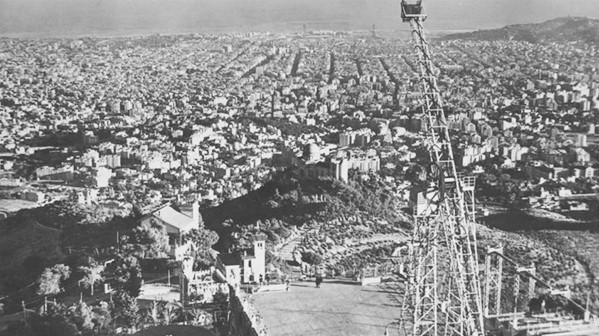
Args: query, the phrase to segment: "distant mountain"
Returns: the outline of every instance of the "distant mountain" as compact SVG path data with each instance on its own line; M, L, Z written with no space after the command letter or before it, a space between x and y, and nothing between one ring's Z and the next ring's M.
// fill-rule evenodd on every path
M481 30L473 32L462 33L446 35L441 39L446 40L466 39L469 40L484 40L491 41L511 39L521 41L527 41L532 43L553 42L558 42L563 43L573 41L578 41L599 44L599 20L580 17L563 17L535 24L528 24L510 25L499 29L489 30Z

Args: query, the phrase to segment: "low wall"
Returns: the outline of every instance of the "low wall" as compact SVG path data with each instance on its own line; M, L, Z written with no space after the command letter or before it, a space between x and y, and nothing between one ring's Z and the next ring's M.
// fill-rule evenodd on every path
M285 291L286 289L286 284L282 283L284 284L273 284L261 286L258 288L257 292L274 292Z
M268 336L266 329L261 317L253 306L249 301L249 295L245 293L238 288L231 287L230 292L230 305L229 328L229 336Z
M173 292L178 292L179 290L179 286L175 285L159 284L146 284L141 287L141 288L140 292L142 296L147 295L159 295L168 293Z
M381 283L381 278L380 276L378 277L365 277L361 279L361 285L363 286L379 284Z

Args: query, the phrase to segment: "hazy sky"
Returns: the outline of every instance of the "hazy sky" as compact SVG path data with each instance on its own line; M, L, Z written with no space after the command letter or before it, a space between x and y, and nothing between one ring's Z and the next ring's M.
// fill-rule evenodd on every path
M367 29L374 24L380 29L408 29L399 18L399 0L0 0L0 35L11 36L26 36L97 35L117 35L121 34L256 30L299 30L305 23L309 29ZM508 24L538 22L557 17L568 16L599 17L599 0L424 0L429 16L426 26L432 30L470 30L500 27Z

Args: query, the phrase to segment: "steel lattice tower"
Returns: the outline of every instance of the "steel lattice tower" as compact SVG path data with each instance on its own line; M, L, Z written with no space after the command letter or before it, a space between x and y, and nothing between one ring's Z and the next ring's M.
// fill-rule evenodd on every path
M406 291L405 310L409 315L408 333L412 335L454 335L459 336L484 335L481 288L479 281L479 274L474 217L474 178L458 175L452 149L448 126L437 82L437 78L423 27L426 17L420 0L415 4L409 4L402 0L401 7L403 21L410 23L424 101L422 116L427 135L427 146L430 156L429 182L433 182L426 192L426 205L414 213L415 220L410 255L409 279Z

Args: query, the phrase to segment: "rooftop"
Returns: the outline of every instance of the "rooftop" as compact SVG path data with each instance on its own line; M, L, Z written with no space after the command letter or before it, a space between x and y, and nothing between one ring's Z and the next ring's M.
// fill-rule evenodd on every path
M221 253L217 256L222 262L223 264L228 266L235 265L240 265L241 261L239 253Z
M177 228L182 231L188 231L196 227L196 223L194 223L194 219L183 214L177 211L170 206L166 206L152 213L152 215L158 218L172 226Z

